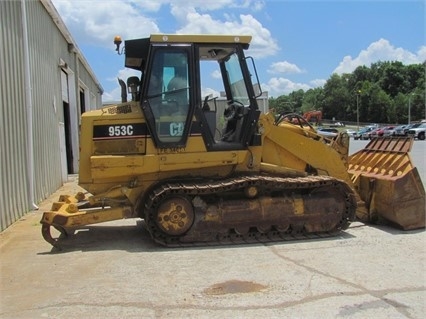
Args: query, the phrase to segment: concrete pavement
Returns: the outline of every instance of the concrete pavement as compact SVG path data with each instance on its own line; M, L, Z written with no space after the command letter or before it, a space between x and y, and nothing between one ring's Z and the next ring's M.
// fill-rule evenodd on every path
M56 252L41 236L39 222L41 215L61 193L74 193L79 189L74 176L69 182L40 205L40 210L27 215L0 234L0 318L263 318L424 318L426 311L426 234L424 230L406 232L383 226L374 226L356 222L338 237L267 244L177 249L167 249L154 244L138 220L125 220L87 227L68 239L63 252Z

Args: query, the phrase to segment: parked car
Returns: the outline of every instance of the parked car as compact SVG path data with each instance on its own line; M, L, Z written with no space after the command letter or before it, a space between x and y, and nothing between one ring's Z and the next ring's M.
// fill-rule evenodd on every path
M378 131L382 129L380 127L375 129L374 129L370 131L363 133L362 138L363 139L365 140L374 138L378 136Z
M387 126L383 127L380 127L368 133L368 138L371 139L378 137L388 136L390 135L390 131L396 126Z
M346 129L345 132L346 133L351 137L355 137L356 133L356 131L352 129Z
M395 134L395 130L397 126L394 126L394 127L384 131L384 135L382 136L396 136Z
M318 134L328 138L333 138L337 136L339 132L337 129L333 128L318 128L317 131Z
M395 126L386 126L381 129L383 130L379 130L378 133L379 136L389 136L393 135L393 131L395 128Z
M408 124L404 129L405 136L406 135L408 135L408 131L409 129L418 127L421 123L410 123L412 124Z
M396 126L393 131L393 136L405 136L406 134L405 129L407 125L398 125L400 126Z
M426 123L418 123L421 125L412 128L408 130L408 135L418 139L421 140L425 140L426 134Z
M361 139L368 139L368 134L367 136L366 134L367 138L364 137L364 133L365 134L373 130L375 128L371 126L369 126L361 129L357 132L355 133L354 138L356 140Z
M344 123L340 122L335 122L331 124L330 123L330 127L344 127L345 125Z

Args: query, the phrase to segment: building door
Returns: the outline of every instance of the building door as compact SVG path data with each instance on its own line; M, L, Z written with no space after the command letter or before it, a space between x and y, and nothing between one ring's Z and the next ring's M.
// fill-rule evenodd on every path
M68 77L67 73L62 70L61 73L61 89L62 93L63 115L63 129L61 129L63 135L60 139L61 143L65 142L66 164L67 171L66 174L74 174L73 161L72 141L71 128L71 121L69 101L69 90ZM61 149L64 147L61 145ZM62 167L66 167L63 164ZM64 172L61 174L64 175Z
M81 116L85 111L86 113L86 100L85 93L84 89L80 88L80 112Z

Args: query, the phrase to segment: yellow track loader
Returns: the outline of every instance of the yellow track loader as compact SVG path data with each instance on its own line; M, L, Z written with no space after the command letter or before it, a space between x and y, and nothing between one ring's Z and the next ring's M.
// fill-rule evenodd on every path
M365 221L386 219L407 229L424 227L425 193L416 169L411 163L408 153L412 141L406 139L398 142L375 144L352 156L348 156L349 138L345 133L332 140L320 136L299 117L290 122L287 115L278 117L260 112L257 99L262 95L253 59L244 54L251 40L251 36L199 35L161 35L125 41L125 66L140 71L142 76L129 78L126 84L121 80L122 89L130 91L132 98L128 103L123 90L123 103L82 114L79 184L87 193L61 197L41 219L43 238L55 247L59 247L61 239L51 236L51 226L65 234L86 225L127 218L142 218L154 242L171 247L201 245L277 241L290 239L332 235L347 228L357 215ZM221 91L212 95L203 91L207 76L220 73ZM117 51L120 52L121 39L116 38Z

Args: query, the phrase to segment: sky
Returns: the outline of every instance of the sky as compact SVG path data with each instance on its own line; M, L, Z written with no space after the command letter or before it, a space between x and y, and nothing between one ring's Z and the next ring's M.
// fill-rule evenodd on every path
M51 0L104 90L102 98L104 102L120 101L120 90L117 78L125 79L136 72L124 67L124 57L117 55L113 42L114 36L119 35L125 40L148 37L152 34L162 33L173 34L221 34L252 35L252 42L246 54L254 57L263 92L267 90L270 97L276 97L301 89L305 90L323 86L333 73L342 74L351 72L360 65L368 66L379 61L400 61L406 65L426 62L426 0L329 0L172 0ZM202 90L215 90L212 73L212 82L206 84L213 86Z

